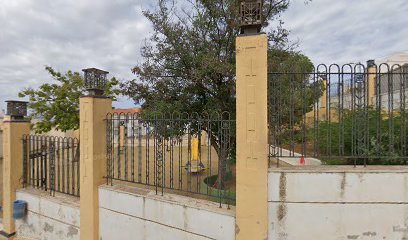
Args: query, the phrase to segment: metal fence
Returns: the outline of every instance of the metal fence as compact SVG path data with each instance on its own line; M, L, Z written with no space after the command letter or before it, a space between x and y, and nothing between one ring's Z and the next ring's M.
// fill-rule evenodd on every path
M113 184L113 180L117 180L147 185L155 188L156 194L163 194L164 189L191 194L204 196L208 199L222 203L233 204L235 200L235 187L234 180L235 174L229 165L235 156L233 149L235 143L233 134L235 123L231 118L229 113L218 114L218 113L201 115L180 113L166 114L157 113L148 115L140 114L115 114L107 114L106 126L107 138L107 182Z
M406 164L407 160L407 103L406 95L408 82L408 65L389 65L385 64L365 66L361 64L329 65L321 64L310 68L298 65L281 65L268 73L268 96L270 159L277 159L278 166L281 159L287 162L293 161L328 164L348 164L361 165L374 164L378 165L399 164Z
M24 187L31 186L45 191L49 191L52 196L57 192L76 196L80 196L80 179L79 175L80 171L79 143L76 138L72 138L34 135L24 135L22 140L23 142L23 183Z

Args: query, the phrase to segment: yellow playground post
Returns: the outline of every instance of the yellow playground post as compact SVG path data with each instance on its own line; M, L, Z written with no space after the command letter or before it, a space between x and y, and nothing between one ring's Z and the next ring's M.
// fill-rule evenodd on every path
M192 140L192 161L198 161L199 159L199 142L197 137L193 137Z
M197 137L193 137L191 141L191 161L190 161L183 167L190 173L199 173L205 171L206 169L204 165L200 160L199 151L199 140Z

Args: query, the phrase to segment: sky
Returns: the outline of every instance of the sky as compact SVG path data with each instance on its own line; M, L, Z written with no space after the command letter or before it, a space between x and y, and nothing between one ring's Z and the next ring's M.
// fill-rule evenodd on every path
M157 0L0 0L0 110L5 108L4 100L18 99L17 93L27 87L37 87L44 82L53 82L44 69L45 66L51 66L62 73L68 70L79 71L88 67L96 67L110 72L110 76L115 76L121 81L134 78L130 69L136 64L142 62L140 55L140 47L152 31L151 24L142 16L142 9L153 9ZM305 0L292 0L289 9L281 15L285 23L285 27L291 31L290 39L299 43L298 50L310 57L314 63L339 63L364 62L369 59L380 60L395 53L408 52L408 4L405 0L314 0L310 3ZM117 107L133 107L133 102L123 97L113 105Z

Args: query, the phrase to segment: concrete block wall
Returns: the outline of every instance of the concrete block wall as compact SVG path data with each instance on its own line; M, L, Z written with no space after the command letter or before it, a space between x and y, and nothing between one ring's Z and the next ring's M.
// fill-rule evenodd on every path
M198 240L215 239L230 240L235 239L235 209L219 208L219 205L215 203L167 193L164 196L156 195L153 191L130 186L121 185L109 186L104 185L99 187L100 209L100 235L101 239L118 239L125 240L129 239L182 240Z
M381 239L404 240L408 239L408 168L403 166L396 167L371 167L367 168L339 167L326 167L275 169L269 169L268 184L269 240L275 240L358 239Z
M54 197L49 196L50 193L34 189L22 189L17 191L16 198L28 202L28 213L24 219L16 221L17 237L24 237L29 239L54 240L58 239L71 240L79 240L80 238L79 226L80 222L79 199L75 197L59 194Z

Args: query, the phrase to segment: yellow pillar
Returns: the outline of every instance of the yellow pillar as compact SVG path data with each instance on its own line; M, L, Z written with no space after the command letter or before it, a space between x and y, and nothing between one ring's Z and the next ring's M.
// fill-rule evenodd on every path
M86 96L80 99L80 128L81 132L80 137L80 182L81 186L80 193L80 238L83 240L99 240L99 207L98 186L106 182L104 178L106 171L106 127L105 122L106 114L112 110L112 102L111 98Z
M125 126L123 125L122 124L119 128L120 134L119 132L120 138L119 145L119 151L121 150L120 148L123 147L124 147L125 143Z
M6 116L3 125L3 176L3 230L1 231L1 235L10 237L15 234L15 223L13 219L13 203L16 199L16 190L22 187L23 163L23 155L22 136L30 133L30 122L23 120L12 120L11 116Z
M236 41L236 67L237 81L236 86L237 98L236 102L237 124L236 130L237 152L237 183L236 234L237 240L245 240L250 239L255 240L262 239L267 239L268 215L267 193L268 147L267 106L267 49L268 43L266 34L260 34L256 35L239 36Z
M208 137L207 132L203 131L201 131L201 146L207 146Z
M324 78L323 83L324 88L323 93L321 99L320 108L322 109L326 109L327 105L327 80L325 79Z
M321 102L319 108L319 121L322 121L327 120L328 114L328 112L327 111L331 108L328 108L327 103L327 96L328 98L327 92L328 88L327 83L327 79L323 79L323 84L324 88L323 93L321 98Z
M191 145L192 149L192 161L198 161L199 159L199 142L197 137L194 137L193 136Z
M368 62L367 60L367 64L368 82L368 105L370 106L374 106L375 102L376 86L376 68L374 60L369 60Z

